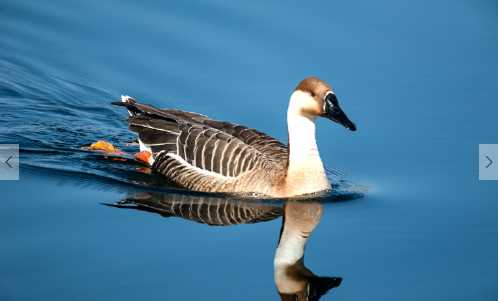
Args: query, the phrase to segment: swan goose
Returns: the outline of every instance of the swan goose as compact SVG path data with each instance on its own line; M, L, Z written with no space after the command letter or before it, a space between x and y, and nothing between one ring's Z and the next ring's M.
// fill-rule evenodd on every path
M128 119L129 129L138 134L141 153L149 154L144 159L154 171L181 186L194 191L256 194L271 197L290 197L330 190L331 186L318 151L315 135L315 118L324 117L340 124L354 132L356 128L340 107L335 93L327 83L315 77L308 77L301 81L291 95L287 113L287 119L289 140L288 146L261 132L244 126L211 119L204 115L172 109L160 109L140 103L128 96L122 96L121 101L112 104L126 107L130 115Z

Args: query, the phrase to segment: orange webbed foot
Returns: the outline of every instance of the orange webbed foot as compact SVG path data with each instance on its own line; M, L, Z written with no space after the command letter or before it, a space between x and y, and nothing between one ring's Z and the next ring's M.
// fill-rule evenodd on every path
M96 151L98 151L109 154L120 155L124 154L121 150L115 147L115 146L108 142L103 140L98 140L85 149Z
M135 158L136 160L146 164L149 165L151 165L152 159L152 153L148 151L141 151L135 154Z

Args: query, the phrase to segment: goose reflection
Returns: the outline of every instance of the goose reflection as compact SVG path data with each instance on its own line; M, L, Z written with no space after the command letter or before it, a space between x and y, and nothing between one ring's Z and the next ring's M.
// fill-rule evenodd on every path
M307 242L311 234L320 221L323 209L323 205L319 202L307 201L287 201L283 206L283 215L282 224L278 246L276 250L274 261L274 277L276 285L282 300L300 300L318 300L331 289L339 286L342 282L342 278L336 277L323 277L317 276L304 265L304 253Z
M147 192L129 195L119 202L105 205L121 208L125 208L151 212L159 214L165 217L176 217L213 226L225 226L256 223L270 221L282 216L282 223L274 260L274 279L280 298L285 301L290 300L296 301L307 300L314 301L318 300L331 289L337 287L341 284L342 278L336 277L321 277L314 274L304 263L304 255L306 244L311 234L319 223L324 206L318 201L306 200L290 200L283 203L274 201L267 201L248 199L241 199L223 196L212 196L188 194Z

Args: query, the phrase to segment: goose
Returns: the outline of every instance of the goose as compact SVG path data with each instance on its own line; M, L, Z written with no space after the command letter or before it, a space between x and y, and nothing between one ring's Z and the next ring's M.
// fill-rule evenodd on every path
M335 93L329 84L316 77L308 77L301 81L291 94L287 112L288 146L270 136L255 129L240 125L211 119L201 114L172 109L159 109L149 105L140 103L128 96L122 96L121 100L111 104L125 107L129 113L128 124L130 130L138 134L140 152L137 157L150 166L152 170L162 175L174 183L189 190L204 192L218 192L264 196L272 198L286 198L331 190L331 186L318 150L315 133L315 118L323 117L340 124L352 131L356 131L356 126L347 116L341 108Z

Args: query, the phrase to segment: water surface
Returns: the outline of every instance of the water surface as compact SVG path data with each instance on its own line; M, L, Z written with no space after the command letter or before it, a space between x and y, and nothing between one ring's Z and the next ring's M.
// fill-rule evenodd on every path
M20 144L21 181L1 181L2 205L0 212L0 300L171 300L277 300L282 284L274 278L274 262L286 208L293 208L306 221L304 211L319 214L306 225L315 227L307 243L304 265L292 270L326 278L297 278L329 291L321 300L496 300L498 296L498 183L478 181L478 143L497 143L498 7L493 1L359 1L321 3L316 1L228 3L220 1L186 1L179 3L116 1L6 1L0 7L0 143ZM134 137L125 126L126 112L109 104L123 93L160 107L178 108L254 127L286 141L285 110L290 93L303 76L318 75L332 84L344 109L359 128L354 134L326 121L318 121L318 141L324 163L335 172L337 193L318 199L288 203L280 200L250 203L221 196L190 195L164 184L160 178L146 173L132 160L120 161L81 148L102 138L129 152L135 151ZM157 211L157 201L128 210L114 207L137 194L160 195L159 200L174 200L181 210ZM199 209L203 213L237 212L237 217L213 221L189 208ZM254 220L247 219L254 210L263 214Z

